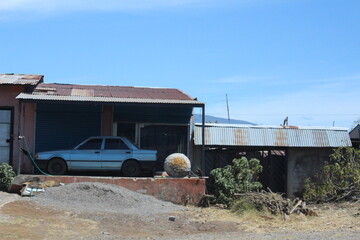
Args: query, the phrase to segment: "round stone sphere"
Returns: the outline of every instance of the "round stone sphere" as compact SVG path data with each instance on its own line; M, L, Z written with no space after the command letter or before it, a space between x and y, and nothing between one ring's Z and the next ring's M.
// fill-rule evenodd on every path
M164 169L170 177L186 177L191 169L191 165L190 161L187 156L181 153L176 153L169 155L165 160L164 165Z

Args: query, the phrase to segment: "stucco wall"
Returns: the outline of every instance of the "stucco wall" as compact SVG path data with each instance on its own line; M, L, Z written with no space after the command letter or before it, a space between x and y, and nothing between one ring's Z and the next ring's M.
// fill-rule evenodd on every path
M13 157L12 162L13 160L13 167L17 160L19 155L18 146L18 141L17 139L18 133L19 120L18 115L18 107L19 107L17 99L16 101L16 97L22 90L23 92L23 87L21 86L9 85L0 85L0 107L6 107L13 108L13 113L14 119L12 127L13 137L13 149L12 153L11 153Z
M22 129L19 128L19 103L17 99L16 101L16 96L24 90L24 86L12 85L0 85L0 107L8 107L13 109L13 123L12 127L13 137L13 149L11 154L12 156L12 162L10 162L16 171L18 165L19 159L22 159L21 170L24 173L32 173L32 165L30 161L23 154L19 152L19 147L24 146L22 140L17 139L19 135L25 135L28 139L30 150L33 151L34 128L34 111L35 107L34 104L23 104L22 115L21 123Z
M304 190L304 182L306 178L312 177L319 173L325 161L329 161L329 155L333 152L331 148L290 148L287 152L288 165L287 172L287 195L291 198L295 197Z
M36 105L33 103L23 103L22 106L23 107L22 112L22 118L20 133L21 136L25 136L28 146L30 152L33 153L35 152L35 121ZM33 165L31 161L28 157L23 154L21 154L19 158L20 158L21 162L21 173L33 173ZM20 145L21 146L25 149L27 148L25 143L25 139L21 140Z

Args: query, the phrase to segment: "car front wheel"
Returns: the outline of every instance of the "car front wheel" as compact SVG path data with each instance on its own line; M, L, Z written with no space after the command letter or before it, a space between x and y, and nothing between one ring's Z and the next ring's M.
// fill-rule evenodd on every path
M52 175L61 175L65 174L65 173L67 169L66 163L62 159L58 158L51 159L48 165L48 173Z
M129 177L134 177L139 176L139 175L141 171L140 166L138 162L134 160L129 160L125 162L124 162L121 169L124 176Z

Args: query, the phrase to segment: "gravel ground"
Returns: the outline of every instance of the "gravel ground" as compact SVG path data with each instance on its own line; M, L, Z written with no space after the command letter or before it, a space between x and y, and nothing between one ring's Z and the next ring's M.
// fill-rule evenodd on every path
M316 210L319 216L315 218L295 215L288 221L275 217L270 220L254 215L236 216L225 210L211 208L207 209L177 206L171 203L158 200L156 198L138 193L113 185L98 183L76 183L63 186L50 188L44 193L32 198L21 198L16 195L0 194L0 239L23 239L36 240L40 239L59 240L77 239L82 240L113 240L117 239L132 240L165 240L169 239L186 240L231 240L235 239L244 240L256 239L273 240L277 239L292 240L300 239L305 240L360 240L359 216L360 205L356 203L351 203L316 205Z
M307 233L301 232L277 233L269 233L263 234L256 233L234 232L208 233L194 234L187 236L176 236L176 238L171 238L178 240L281 240L345 240L360 240L360 232L348 232L338 231L336 232L311 232ZM99 235L90 238L87 240L114 240L119 239L118 237L114 237L110 235ZM158 237L136 238L121 238L123 240L167 240L170 238L168 237Z
M132 215L150 216L154 214L168 213L176 211L182 210L182 207L168 202L161 201L151 196L145 195L114 185L99 183L74 183L66 185L47 189L46 192L30 199L32 201L44 206L60 208L73 211L78 213L83 212L92 213L101 212Z

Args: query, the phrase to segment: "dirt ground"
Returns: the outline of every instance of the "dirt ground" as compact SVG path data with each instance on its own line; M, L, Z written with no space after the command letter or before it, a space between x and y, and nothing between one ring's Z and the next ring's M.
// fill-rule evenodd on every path
M173 239L308 239L360 239L360 202L309 206L318 213L318 217L308 217L301 215L291 215L290 220L284 220L283 216L259 215L251 213L240 216L235 215L228 210L213 208L203 208L187 207L185 211L181 211L170 214L163 214L155 215L150 219L132 215L101 213L76 213L48 207L39 206L32 202L24 200L15 194L0 193L0 239L27 239L31 240L40 239Z

